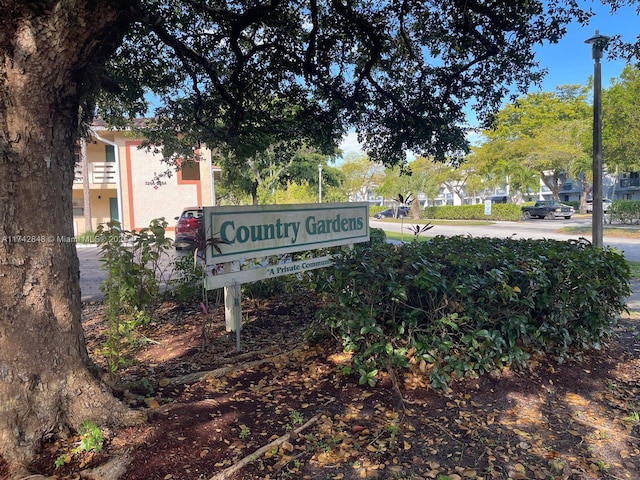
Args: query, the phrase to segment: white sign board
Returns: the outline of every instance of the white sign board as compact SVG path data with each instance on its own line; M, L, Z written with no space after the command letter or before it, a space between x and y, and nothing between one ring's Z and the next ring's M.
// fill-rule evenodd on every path
M278 277L284 275L294 274L325 267L332 265L332 261L331 256L323 256L310 259L266 266L258 267L248 270L223 274L208 274L205 281L206 290L211 290L228 286L233 282L241 284L251 282Z
M484 205L484 213L486 216L490 216L492 212L492 201L490 200L485 200Z
M237 260L268 256L369 241L368 203L363 202L355 203L303 204L286 205L204 207L204 228L206 237L218 239L216 245L220 252L210 245L206 251L206 265L231 262Z

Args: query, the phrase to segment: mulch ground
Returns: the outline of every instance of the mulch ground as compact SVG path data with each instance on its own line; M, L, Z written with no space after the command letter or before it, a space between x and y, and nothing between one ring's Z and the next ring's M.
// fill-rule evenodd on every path
M624 316L610 342L604 348L561 363L541 356L533 357L524 370L507 369L493 375L455 382L448 393L436 393L428 387L424 363L394 377L385 374L375 387L358 385L358 376L343 374L349 358L330 335L311 341L317 307L311 294L305 298L281 296L278 300L244 300L241 352L237 351L235 334L224 331L224 312L219 308L212 313L165 302L150 325L143 330L128 353L128 366L120 372L116 385L118 395L133 407L148 410L150 420L142 426L105 433L105 449L100 453L69 454L80 439L71 438L46 445L33 470L60 479L103 478L100 468L121 468L116 476L125 480L266 479L606 479L640 479L640 347L638 343L640 318L637 312ZM88 344L96 364L105 364L98 352L106 337L101 304L87 304L84 309L84 323ZM54 461L66 453L68 462L56 470ZM207 333L207 342L203 342L203 325ZM226 469L241 465L234 473Z

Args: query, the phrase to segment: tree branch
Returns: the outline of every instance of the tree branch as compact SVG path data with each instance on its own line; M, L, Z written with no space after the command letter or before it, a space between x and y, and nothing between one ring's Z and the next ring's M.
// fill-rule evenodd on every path
M297 435L317 422L320 416L316 415L304 424L290 432L265 445L254 452L246 456L237 463L213 476L210 480L226 480L245 466L255 461L269 451L287 442L292 438L292 434Z

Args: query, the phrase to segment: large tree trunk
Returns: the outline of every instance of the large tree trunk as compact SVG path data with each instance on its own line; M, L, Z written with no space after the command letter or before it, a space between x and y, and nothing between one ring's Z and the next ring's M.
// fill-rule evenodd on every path
M62 7L56 2L29 2L42 10L33 11L15 0L0 0L0 175L0 454L15 473L24 471L45 438L70 427L75 429L87 418L99 424L127 424L136 417L90 373L80 317L79 264L73 241L72 190L74 171L73 148L77 140L79 105L88 92L86 73L97 53L104 53L103 28L119 19L112 2L93 1L93 10L88 12L87 2L66 1Z

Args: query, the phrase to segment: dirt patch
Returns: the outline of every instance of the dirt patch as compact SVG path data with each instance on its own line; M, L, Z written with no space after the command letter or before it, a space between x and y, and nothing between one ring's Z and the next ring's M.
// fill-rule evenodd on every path
M527 368L456 382L447 394L432 392L419 365L395 378L386 374L375 387L358 386L358 377L342 374L347 358L335 338L327 337L316 343L306 340L313 325L317 307L311 294L303 299L283 296L276 301L245 301L241 352L237 352L235 334L225 332L223 313L219 308L207 316L199 309L166 303L129 353L130 366L122 371L116 385L119 396L134 408L147 408L151 417L146 425L108 433L104 451L98 454L76 454L62 467L54 469L55 459L73 447L76 437L47 445L32 470L61 479L77 479L81 473L126 453L130 461L122 480L227 479L447 479L640 479L640 348L638 342L640 318L634 313L622 319L611 341L601 349L561 364L540 356L532 358ZM84 323L89 347L97 364L104 362L96 352L105 338L101 304L91 304L84 307ZM213 477L277 439L282 441L259 456L254 455L241 470L226 477ZM210 342L203 346L202 329L206 323ZM310 420L314 421L298 433L294 432Z

